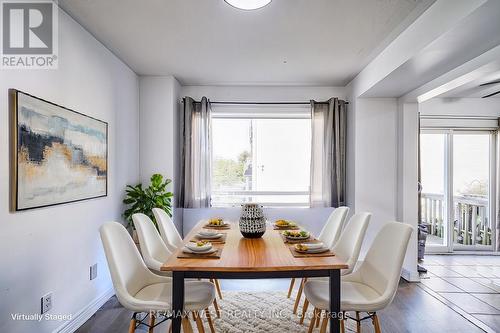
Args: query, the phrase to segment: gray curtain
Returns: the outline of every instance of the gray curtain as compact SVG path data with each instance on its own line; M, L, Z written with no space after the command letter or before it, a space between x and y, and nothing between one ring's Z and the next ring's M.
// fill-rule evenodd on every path
M211 171L211 108L210 101L204 96L200 102L195 101L190 97L185 97L183 109L179 118L179 150L180 154L179 169L179 179L177 187L178 206L184 208L197 208L210 207Z
M319 103L311 100L312 137L311 156L311 190L310 203L311 207L337 207L345 205L346 173L346 129L347 127L346 102L337 98L333 98L325 103Z

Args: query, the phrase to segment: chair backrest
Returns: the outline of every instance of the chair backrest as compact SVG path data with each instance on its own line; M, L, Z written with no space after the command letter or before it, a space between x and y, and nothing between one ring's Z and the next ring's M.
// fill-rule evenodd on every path
M396 293L401 273L403 263L409 241L413 228L406 224L399 222L387 222L381 229L376 236L364 260L358 269L353 273L365 283L382 295L380 302L384 303L383 307L390 303Z
M169 215L162 209L158 208L155 208L152 210L159 228L161 237L169 249L172 252L178 248L183 246L183 240L173 222Z
M162 264L165 263L172 253L170 252L161 238L151 219L147 215L140 213L132 215L133 222L136 229L142 254L147 267L156 271L160 271Z
M335 244L338 239L341 232L344 226L349 209L350 208L342 206L344 207L339 207L334 210L330 215L325 225L317 238L325 244L325 246L331 248Z
M141 289L145 286L150 279L150 272L143 261L137 248L125 227L119 223L115 222L108 222L100 227L100 234L114 287L118 299L123 306L133 303L133 296Z
M348 274L352 272L356 263L358 260L361 248L371 216L371 214L366 212L358 213L352 216L342 232L338 240L332 249L336 256L349 265L349 268L341 271L343 275Z

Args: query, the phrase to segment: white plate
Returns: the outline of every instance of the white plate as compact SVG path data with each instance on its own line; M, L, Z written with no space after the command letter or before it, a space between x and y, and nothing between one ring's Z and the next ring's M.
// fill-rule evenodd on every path
M321 242L317 243L304 243L300 245L304 245L306 246L311 250L315 249L319 249L324 248L324 244Z
M186 247L184 247L183 250L184 253L197 254L209 254L214 253L218 250L216 248L212 248L208 250L204 251L193 251Z
M200 247L198 245L197 247L195 242L190 242L185 245L185 247L194 252L202 252L210 250L212 248L212 244L210 243L208 243Z
M218 232L211 230L200 230L199 233L199 235L206 236L212 236L218 234Z
M201 232L197 234L197 237L204 239L217 239L222 237L224 235L220 233L217 233L209 235L203 234Z

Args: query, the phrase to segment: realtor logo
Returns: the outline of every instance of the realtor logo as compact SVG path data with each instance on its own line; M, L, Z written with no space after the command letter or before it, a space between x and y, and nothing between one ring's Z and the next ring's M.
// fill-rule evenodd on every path
M49 0L28 1L1 0L1 22L2 53L1 68L30 69L36 68L41 69L57 68L57 3Z

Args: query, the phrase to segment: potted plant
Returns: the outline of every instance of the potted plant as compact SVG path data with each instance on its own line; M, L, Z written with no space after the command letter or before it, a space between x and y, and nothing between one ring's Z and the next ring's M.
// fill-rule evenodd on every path
M163 180L163 176L160 174L154 174L151 178L151 183L148 188L143 188L142 184L133 185L127 185L126 190L126 196L123 202L127 207L123 215L127 221L129 226L133 231L134 240L137 242L137 238L135 233L135 229L132 220L132 215L136 213L142 213L148 216L153 222L156 228L158 229L157 223L154 217L152 210L154 208L161 208L170 216L172 216L172 204L171 204L173 193L167 190L167 186L171 183L171 179L167 179Z

